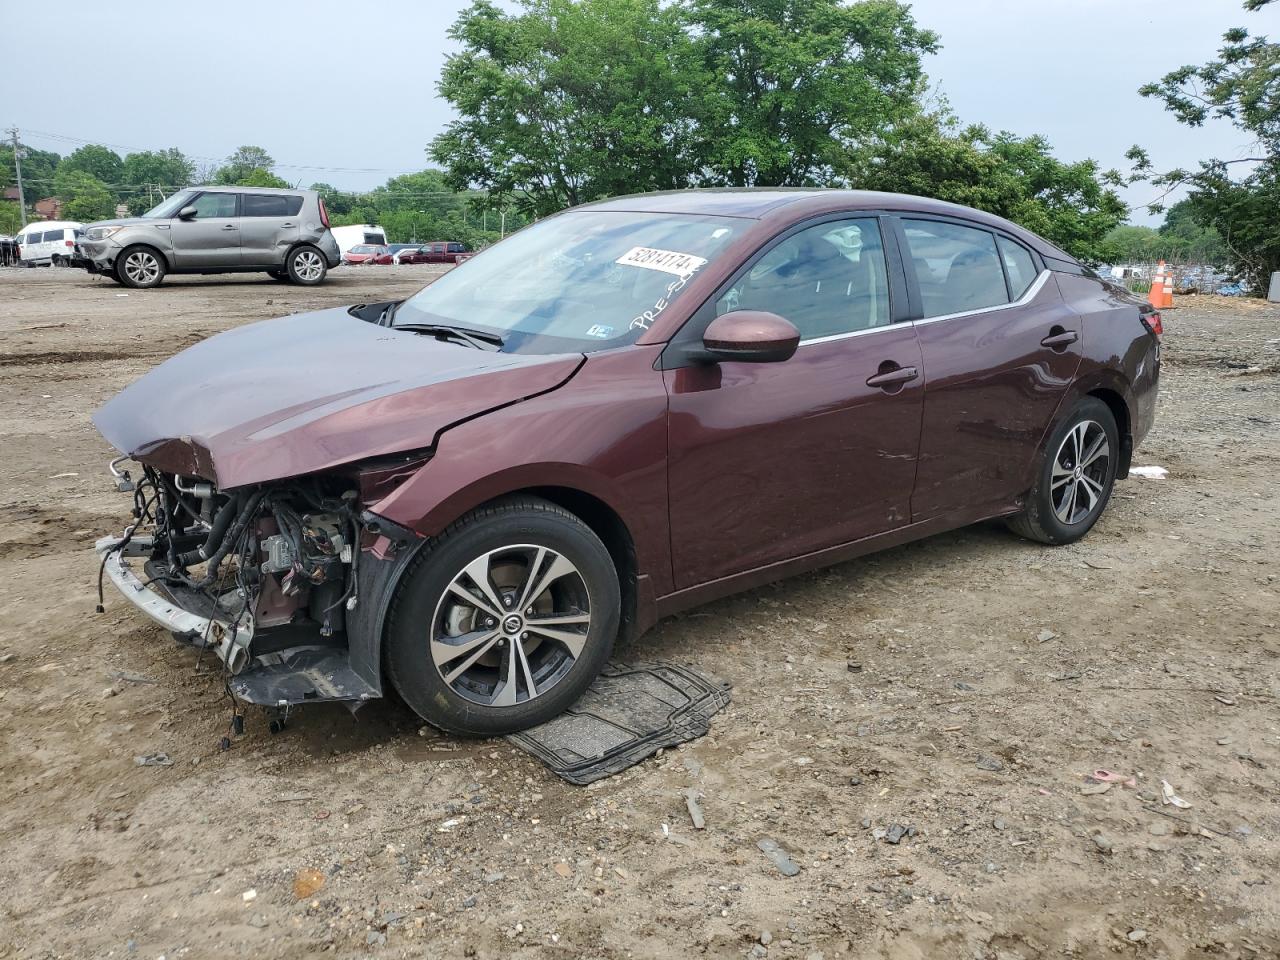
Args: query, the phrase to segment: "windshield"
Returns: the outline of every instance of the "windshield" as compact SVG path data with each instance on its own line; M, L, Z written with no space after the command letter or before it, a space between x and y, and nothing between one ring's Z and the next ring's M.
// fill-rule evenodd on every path
M505 338L504 351L534 353L597 350L633 342L677 298L689 279L720 253L743 228L744 220L722 217L583 210L560 215L528 227L449 272L401 305L394 315L394 325L445 324L496 333Z
M174 194L151 209L140 215L144 218L154 218L158 219L171 218L195 196L195 191L188 190Z

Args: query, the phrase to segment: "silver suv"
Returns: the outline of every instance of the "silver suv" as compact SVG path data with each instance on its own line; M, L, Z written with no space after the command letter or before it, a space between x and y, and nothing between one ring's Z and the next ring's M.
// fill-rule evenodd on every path
M167 273L265 272L275 278L305 285L320 284L329 270L341 262L339 246L332 235L322 199L315 191L248 187L198 187L182 190L139 217L95 222L84 227L72 263L136 289L157 286Z

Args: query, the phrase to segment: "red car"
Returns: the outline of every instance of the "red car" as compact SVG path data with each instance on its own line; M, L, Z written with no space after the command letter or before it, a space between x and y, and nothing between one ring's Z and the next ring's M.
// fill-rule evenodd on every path
M442 241L435 241L423 245L415 251L406 251L399 254L399 262L403 264L436 263L456 263L472 255L466 245L458 242Z
M1017 534L1047 544L1072 543L1092 528L1154 419L1160 361L1161 316L1045 240L993 215L918 197L858 192L757 190L658 194L603 201L547 218L501 242L406 300L337 308L235 328L184 350L111 399L93 419L122 456L111 468L134 496L135 522L97 545L106 576L144 613L222 662L237 698L268 706L379 697L389 682L429 722L458 733L495 734L543 722L574 702L610 657L616 637L640 635L661 617L756 585L983 520L1002 517Z
M351 247L343 256L343 261L350 265L371 263L380 264L389 264L391 260L391 254L388 247L384 245L363 244Z

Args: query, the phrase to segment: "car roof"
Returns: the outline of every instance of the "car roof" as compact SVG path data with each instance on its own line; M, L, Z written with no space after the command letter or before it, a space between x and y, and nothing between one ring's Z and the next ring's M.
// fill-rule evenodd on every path
M630 195L595 202L576 209L628 212L669 213L721 216L762 220L779 218L799 220L809 216L832 212L861 209L954 216L1003 230L1022 240L1045 255L1074 262L1074 258L1047 240L1001 217L969 207L916 195L871 191L835 189L766 187L762 188L709 188Z
M241 185L199 185L188 189L197 189L203 192L215 193L224 192L246 192L291 195L305 194L315 192L301 188L286 188L264 187Z

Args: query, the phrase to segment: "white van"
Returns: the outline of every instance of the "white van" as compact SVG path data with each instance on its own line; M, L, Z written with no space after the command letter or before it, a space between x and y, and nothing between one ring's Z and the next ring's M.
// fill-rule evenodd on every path
M343 258L352 247L364 244L382 246L387 244L385 232L381 226L373 224L354 225L330 227L330 231L338 244L340 252Z
M19 245L19 256L22 263L31 266L51 264L55 266L69 265L74 256L76 243L81 235L83 223L67 221L42 221L29 224L18 233L16 240Z

